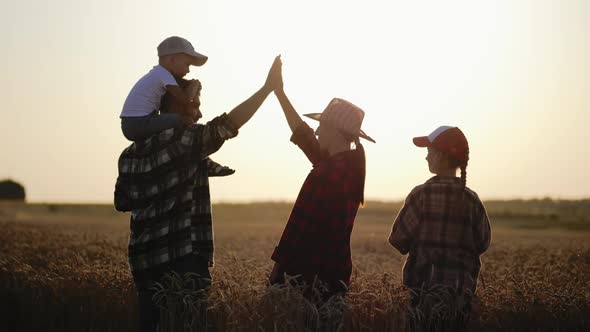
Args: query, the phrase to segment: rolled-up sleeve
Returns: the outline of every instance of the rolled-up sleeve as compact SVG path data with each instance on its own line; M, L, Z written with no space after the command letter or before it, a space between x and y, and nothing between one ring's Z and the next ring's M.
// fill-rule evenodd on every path
M191 148L192 153L197 155L200 159L204 159L218 150L223 144L227 140L237 136L239 131L233 126L226 113L225 113L204 124L195 124L190 126L185 130L181 139L182 144Z
M304 153L313 165L328 157L327 153L322 151L318 141L314 134L314 131L304 122L296 128L291 137L291 141L299 147Z
M418 205L418 194L414 191L409 194L394 221L390 235L387 241L402 254L407 254L409 251L415 238L420 221Z

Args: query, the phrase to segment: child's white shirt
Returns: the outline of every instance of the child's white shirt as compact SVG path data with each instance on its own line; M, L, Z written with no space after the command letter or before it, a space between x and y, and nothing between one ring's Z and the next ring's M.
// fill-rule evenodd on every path
M120 117L135 117L146 116L160 109L161 98L165 94L167 85L178 85L172 74L160 65L156 65L134 85L125 101Z

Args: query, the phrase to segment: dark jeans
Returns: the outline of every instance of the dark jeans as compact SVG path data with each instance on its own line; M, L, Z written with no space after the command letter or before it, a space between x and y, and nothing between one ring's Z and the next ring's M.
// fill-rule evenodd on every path
M165 274L173 271L180 275L186 281L183 286L190 287L190 291L209 288L211 284L211 276L208 267L208 262L200 257L191 254L179 258L171 262L133 275L134 281L138 295L140 322L140 332L153 332L157 331L161 316L160 309L154 296L157 291L155 281L166 287L168 283L163 278ZM203 305L199 315L197 324L201 326L206 326L206 305ZM169 305L170 299L165 299L160 305ZM187 273L194 273L199 275L197 276L184 275ZM189 278L195 282L188 282Z
M413 325L412 330L419 331L437 332L441 331L465 331L468 323L471 311L472 296L462 291L458 291L449 287L436 287L427 289L410 289L410 302L412 311L410 314L410 320ZM416 314L418 310L421 314Z
M172 128L180 128L183 124L182 118L177 114L170 113L158 114L155 112L149 115L137 117L121 117L121 128L124 135L128 140L133 141L141 140L156 134L164 130Z

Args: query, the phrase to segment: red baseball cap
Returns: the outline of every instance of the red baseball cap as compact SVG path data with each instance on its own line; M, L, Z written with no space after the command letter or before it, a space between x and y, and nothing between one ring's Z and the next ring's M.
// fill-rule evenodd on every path
M469 160L469 149L468 142L464 134L458 127L444 126L440 126L429 135L413 138L413 143L419 147L433 147L440 151L448 154L459 161L466 162Z

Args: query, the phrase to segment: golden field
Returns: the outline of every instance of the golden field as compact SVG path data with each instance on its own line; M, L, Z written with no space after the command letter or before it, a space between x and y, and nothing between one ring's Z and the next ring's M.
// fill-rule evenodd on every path
M137 327L137 301L127 265L126 249L129 232L128 215L116 212L109 205L71 205L2 203L0 207L0 297L3 331L134 331ZM509 330L562 331L590 331L590 201L554 201L546 199L531 201L485 201L492 223L492 244L488 252L482 256L483 266L477 294L479 300L468 329L478 331ZM291 203L254 203L250 204L216 204L213 208L216 254L216 265L212 272L213 282L208 301L210 323L219 331L296 331L304 329L301 312L304 300L287 291L267 287L266 277L271 267L270 255L279 238L291 208ZM368 202L357 218L352 239L354 271L350 292L346 299L343 324L344 331L405 331L411 327L406 315L407 294L401 285L401 274L404 258L386 243L386 238L400 203Z

